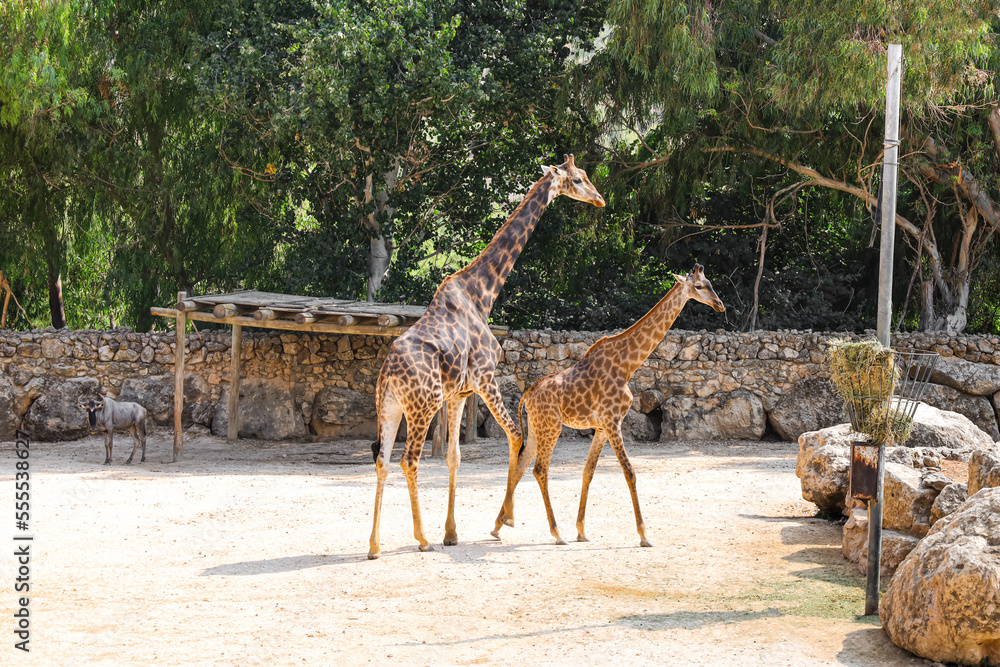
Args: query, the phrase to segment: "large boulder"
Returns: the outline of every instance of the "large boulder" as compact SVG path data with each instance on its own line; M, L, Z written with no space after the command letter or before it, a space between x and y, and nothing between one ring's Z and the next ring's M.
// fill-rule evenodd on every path
M941 519L955 512L968 499L968 487L967 483L963 483L955 482L944 487L934 501L929 519L931 527Z
M661 404L663 417L660 441L693 440L759 440L766 430L766 416L761 398L744 389L731 392L718 393L706 398L686 396L674 396L667 399Z
M886 463L884 477L883 527L887 529L912 533L921 536L926 535L930 527L929 520L933 503L939 492L936 488L925 483L919 470L896 463Z
M84 377L48 382L39 397L32 402L25 419L25 429L34 440L43 441L73 440L86 437L90 430L85 411L79 407L78 400L82 397L86 398L95 397L100 394L100 382L94 378Z
M905 447L925 447L966 451L971 455L972 451L992 448L994 441L988 434L984 432L965 416L957 413L941 410L921 402L915 412L912 433L905 443Z
M1000 367L992 364L977 363L955 358L942 358L937 364L930 378L930 382L948 386L968 394L984 396L1000 391Z
M797 383L777 401L768 416L769 421L776 433L786 441L796 441L803 432L814 431L848 421L843 399L836 391L832 381L822 378L810 378Z
M155 424L163 426L172 426L174 422L174 398L175 378L171 373L160 375L128 378L124 381L118 399L124 401L135 402L146 408L150 420ZM194 424L211 425L215 410L215 404L211 400L211 387L207 381L196 373L186 373L184 380L184 407L182 413L182 427L186 428Z
M5 376L0 376L0 442L13 440L15 437L15 433L20 423L20 415L17 407L17 403L13 384L9 378Z
M326 387L317 394L313 406L313 413L311 425L316 434L327 437L377 438L377 416L374 396L357 392L346 388Z
M301 410L297 407L288 384L272 380L246 379L240 383L239 416L238 436L245 438L258 438L268 440L279 440L305 437L307 433ZM223 393L217 406L211 428L214 435L225 436L228 431L228 387Z
M968 492L970 496L976 494L980 489L1000 486L1000 451L995 450L989 451L979 451L974 453L969 461L969 469Z
M848 511L848 520L843 529L843 538L842 553L847 560L856 565L861 574L867 574L868 562L868 525L867 508L853 508ZM880 577L887 582L895 573L900 564L919 542L919 536L884 528L881 534Z
M958 413L965 416L984 432L988 434L993 441L1000 440L1000 433L998 429L996 413L991 400L983 396L968 394L945 385L929 384L921 398L922 402L941 410Z
M983 490L971 497L954 513L937 522L931 531L903 561L889 584L880 606L879 615L883 627L892 641L904 649L929 660L967 665L1000 664L1000 487Z
M655 441L659 439L659 435L658 426L649 415L630 409L624 418L621 427L623 439L627 442L644 441Z
M840 514L845 508L845 499L849 484L851 428L847 423L836 426L804 433L798 438L799 450L796 466L796 474L800 481L803 499L816 504L822 511L833 514Z

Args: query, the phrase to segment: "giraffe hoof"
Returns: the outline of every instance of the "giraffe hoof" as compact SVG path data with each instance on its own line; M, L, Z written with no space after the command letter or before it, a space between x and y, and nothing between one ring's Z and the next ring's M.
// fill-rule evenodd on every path
M446 535L443 541L443 546L454 546L458 544L458 539L457 535L451 536Z
M499 533L499 528L496 529L490 532L491 535L498 540L500 540L501 539Z
M646 539L642 539L640 543L641 548L642 547L653 547L652 543Z
M559 537L555 543L557 545L561 545L565 546L567 544L566 541Z
M507 517L506 517L502 520L503 525L510 527L514 527L514 522L513 518Z
M370 551L367 557L370 560L374 560L379 558L380 556L380 551Z
M581 542L589 542L589 539L582 533L581 533L577 535L576 541Z
M419 545L419 550L422 552L431 552L435 551L433 546L428 544L429 545Z

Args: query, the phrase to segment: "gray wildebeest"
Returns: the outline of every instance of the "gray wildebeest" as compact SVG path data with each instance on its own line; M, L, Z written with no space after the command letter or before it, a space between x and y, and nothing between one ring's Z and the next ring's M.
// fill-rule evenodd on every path
M81 397L77 402L87 413L91 433L103 431L106 454L105 465L110 464L111 460L114 431L128 431L133 438L134 446L126 464L131 463L135 453L141 443L142 449L141 462L145 462L146 444L146 423L147 411L143 406L132 402L120 402L103 396L97 400L91 399L85 403Z

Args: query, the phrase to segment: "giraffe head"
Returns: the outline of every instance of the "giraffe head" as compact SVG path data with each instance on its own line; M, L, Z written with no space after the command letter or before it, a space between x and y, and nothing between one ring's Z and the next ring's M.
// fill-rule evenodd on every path
M565 195L573 199L590 203L598 207L604 207L606 202L591 183L585 171L575 166L574 155L564 155L564 163L556 166L542 166L543 174L551 175L552 180L549 191L549 203L560 195Z
M715 292L711 283L704 275L703 266L699 264L695 264L694 268L687 276L673 275L682 290L682 297L686 299L693 299L709 306L718 312L723 312L727 309Z

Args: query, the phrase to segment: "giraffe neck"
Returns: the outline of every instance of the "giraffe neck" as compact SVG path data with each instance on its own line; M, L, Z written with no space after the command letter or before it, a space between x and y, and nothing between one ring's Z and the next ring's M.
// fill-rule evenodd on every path
M497 296L528 239L533 232L542 214L550 201L551 174L547 174L536 182L520 204L479 255L468 266L456 273L469 297L485 318L489 315Z
M672 325L688 300L682 296L682 287L676 283L652 309L629 328L613 337L617 340L616 351L627 377L631 376L645 361L656 348Z

